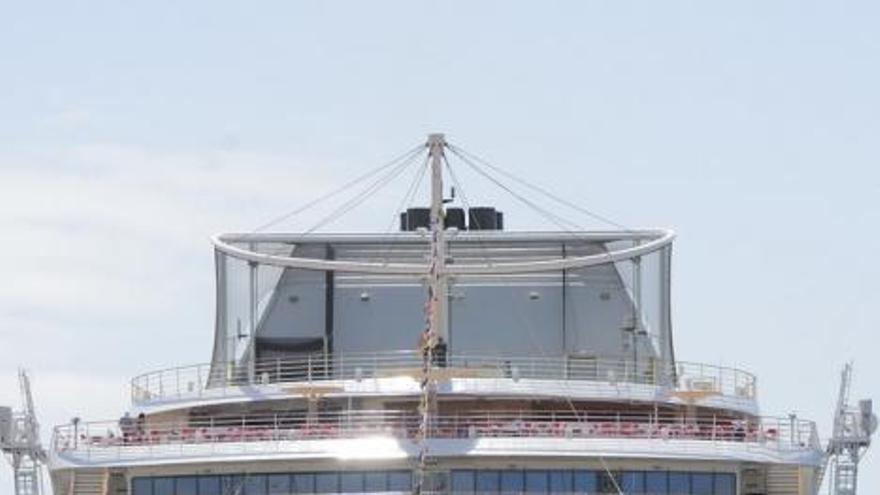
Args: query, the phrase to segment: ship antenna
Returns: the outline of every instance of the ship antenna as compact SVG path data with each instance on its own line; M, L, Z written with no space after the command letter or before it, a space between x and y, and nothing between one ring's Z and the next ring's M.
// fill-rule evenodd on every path
M420 342L422 356L421 397L419 409L420 421L418 438L419 446L418 471L416 483L413 492L418 495L425 489L429 471L428 444L433 428L433 417L436 412L436 381L432 374L435 347L441 338L447 340L447 312L446 247L444 225L443 173L444 149L447 145L444 134L429 134L427 144L431 165L430 243L430 255L428 277L428 291L426 309L426 326Z

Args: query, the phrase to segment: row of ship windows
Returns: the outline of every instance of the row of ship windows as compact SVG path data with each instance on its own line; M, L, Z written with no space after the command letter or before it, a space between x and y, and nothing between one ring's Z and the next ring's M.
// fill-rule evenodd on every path
M663 495L736 495L736 475L729 473L646 471L617 471L613 472L582 470L453 470L449 482L451 493L506 494L524 493L533 494L563 493L594 494L617 493ZM132 495L285 495L305 493L355 493L410 492L412 485L412 474L408 471L386 471L352 472L338 472L204 476L140 477L132 479Z
M277 474L259 474L208 476L142 477L132 479L132 495L284 495L306 493L352 493L375 492L408 492L412 486L412 474L408 471L372 471L368 472L334 472Z
M736 495L736 475L731 473L700 473L657 471L617 471L561 470L458 470L452 472L451 487L453 493L540 493L617 494L622 492L627 494L676 495Z

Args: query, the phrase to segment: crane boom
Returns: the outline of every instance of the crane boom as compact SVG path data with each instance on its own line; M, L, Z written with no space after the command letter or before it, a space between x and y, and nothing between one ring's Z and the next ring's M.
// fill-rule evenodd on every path
M42 472L47 456L40 442L39 425L36 416L29 375L22 368L19 372L19 383L23 410L14 413L10 407L0 407L0 450L8 459L13 468L14 478L14 495L39 495L43 494Z
M828 490L830 495L856 495L858 484L858 467L860 461L870 446L871 438L877 427L877 417L873 414L872 400L861 400L856 407L850 406L850 393L852 378L852 364L847 362L841 373L841 379L833 426L833 434L826 448L826 466L830 471Z

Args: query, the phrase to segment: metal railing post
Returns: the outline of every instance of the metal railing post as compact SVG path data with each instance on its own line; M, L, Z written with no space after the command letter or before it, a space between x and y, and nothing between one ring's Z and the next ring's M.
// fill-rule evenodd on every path
M713 413L712 422L712 431L711 438L713 442L716 441L717 421L717 415Z

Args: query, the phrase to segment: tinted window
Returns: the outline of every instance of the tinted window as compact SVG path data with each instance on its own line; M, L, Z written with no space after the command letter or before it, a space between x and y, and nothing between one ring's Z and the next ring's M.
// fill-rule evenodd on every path
M621 474L620 479L620 488L625 493L643 493L645 490L645 473L637 471L628 471Z
M293 491L295 493L315 493L315 475L308 473L298 473L293 475L291 479Z
M663 494L667 493L667 472L647 472L645 475L645 492L649 494Z
M618 486L626 494L675 495L736 495L736 475L731 473L700 473L653 471L621 471L617 472L578 470L454 470L451 474L451 493L483 493L487 494L512 493L546 494L553 493L583 493L592 495L600 493L617 493ZM410 471L375 471L371 472L331 472L317 473L230 475L219 476L141 477L133 478L131 482L132 495L286 495L298 493L352 493L409 492L412 487L412 475Z
M689 473L673 472L669 472L669 493L673 495L689 495L690 491L690 477Z
M498 491L500 484L500 474L498 471L484 470L482 471L478 471L476 477L476 491Z
M548 477L550 493L569 492L574 491L573 477L571 471L554 470L548 472Z
M620 489L622 489L622 473L616 472L601 471L597 473L598 479L598 490L602 493L619 493Z
M713 487L713 483L714 475L710 473L693 473L691 477L691 494L696 495L713 495L714 492Z
M473 491L475 486L475 475L473 471L456 470L452 472L452 490L457 493Z
M174 478L168 477L163 477L161 478L154 478L153 483L153 495L174 495Z
M246 476L244 480L244 495L266 495L266 475L255 474Z
M502 471L501 478L501 490L504 492L519 492L523 490L524 486L523 473L520 471Z
M525 472L525 488L528 493L546 493L548 488L548 473L544 471L529 470Z
M723 473L715 474L715 482L714 491L715 495L735 495L736 491L736 476L733 474Z
M132 481L132 495L152 495L152 478L134 478Z
M408 491L412 489L412 477L410 471L393 471L388 473L388 490L393 491Z
M176 495L197 495L197 478L192 476L186 477L178 477L176 481Z
M341 490L344 492L359 492L363 491L363 474L359 472L345 472L340 475Z
M243 492L244 477L241 475L233 475L229 476L222 476L220 480L221 482L221 495L241 495Z
M219 477L215 476L203 476L198 478L198 485L199 495L221 495L220 485L220 481Z
M290 487L290 476L286 474L272 474L267 476L267 487L269 495L287 495L291 492Z
M337 493L339 489L337 473L317 473L315 476L315 492L320 493Z
M573 476L574 480L574 491L581 492L585 491L588 492L592 492L597 490L597 481L596 472L592 471L587 471L579 470L574 472Z
M364 477L364 489L366 492L377 491L383 491L387 489L387 477L385 472L367 472Z

